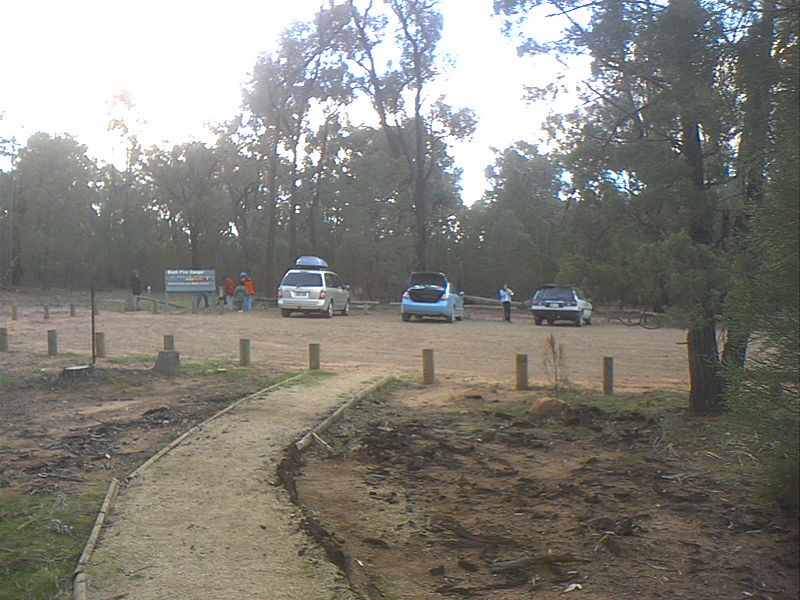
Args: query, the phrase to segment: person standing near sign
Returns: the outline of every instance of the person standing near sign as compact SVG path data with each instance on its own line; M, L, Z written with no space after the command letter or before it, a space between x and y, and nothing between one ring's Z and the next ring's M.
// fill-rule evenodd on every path
M253 307L253 299L255 294L254 281L248 276L246 272L240 272L240 283L244 285L246 291L243 309L245 311L252 311Z
M133 306L134 310L138 310L139 298L142 293L142 283L139 272L137 270L133 270L130 277L129 281L133 298Z
M228 275L226 275L223 280L223 288L222 293L227 309L231 312L234 308L234 300L235 284L233 279Z
M195 303L197 307L200 307L201 302L204 302L204 307L209 309L209 304L208 293L205 291L197 291L196 296Z

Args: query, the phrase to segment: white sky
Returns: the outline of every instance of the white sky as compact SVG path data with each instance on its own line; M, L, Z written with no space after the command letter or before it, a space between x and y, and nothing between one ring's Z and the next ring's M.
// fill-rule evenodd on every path
M228 120L239 110L242 89L260 51L274 49L281 30L293 19L308 19L318 8L322 0L126 0L3 0L0 27L4 58L0 63L0 137L15 137L22 145L32 133L72 134L89 147L90 156L113 161L115 138L105 130L109 120L109 101L122 90L131 92L137 115L146 122L138 136L144 144L180 143L194 139L212 142L206 123ZM501 36L499 21L492 16L492 0L440 0L445 22L441 50L456 58L456 67L443 85L452 106L473 108L480 121L472 142L453 148L457 164L463 168L464 202L470 204L481 197L485 186L484 169L494 161L490 147L503 148L518 139L536 142L543 137L539 127L550 107L532 107L523 102L523 85L539 85L555 76L551 64L518 58L511 42Z

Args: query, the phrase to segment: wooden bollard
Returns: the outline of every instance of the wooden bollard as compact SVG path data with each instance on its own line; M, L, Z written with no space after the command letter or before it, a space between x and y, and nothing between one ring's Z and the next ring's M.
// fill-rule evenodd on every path
M163 349L166 351L171 351L175 350L174 335L163 335Z
M50 318L49 307L49 305L44 305L44 319L47 320Z
M101 357L103 358L107 356L106 351L105 336L103 332L95 332L95 353L97 357Z
M250 365L250 339L239 339L239 366L246 366Z
M158 314L159 312L158 302L157 301L153 301L152 304L152 313L154 314Z
M11 319L13 320L17 320L18 318L18 310L16 305L12 305L11 308Z
M48 355L52 356L58 354L57 343L57 330L48 330L47 333Z
M434 353L433 349L422 349L423 373L423 383L429 385L435 382Z
M529 388L528 379L528 356L525 354L516 354L516 390L525 390Z
M74 304L70 304L70 316L73 317L76 315L76 305Z
M0 328L0 352L7 352L9 348L8 345L8 335L7 328Z
M613 357L603 357L603 393L606 395L610 395L614 393L614 361Z
M309 343L309 370L319 370L321 365L320 360L320 343Z

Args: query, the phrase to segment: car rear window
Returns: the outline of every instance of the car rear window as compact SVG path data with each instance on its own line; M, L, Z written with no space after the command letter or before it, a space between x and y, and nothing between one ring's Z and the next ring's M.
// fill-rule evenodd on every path
M438 273L421 272L417 273L413 273L410 278L409 286L416 285L434 285L444 287L446 283L445 279Z
M573 300L573 291L569 288L545 288L537 291L534 297L537 300Z
M285 275L281 285L298 286L303 286L322 287L322 278L320 273L306 272L290 272Z

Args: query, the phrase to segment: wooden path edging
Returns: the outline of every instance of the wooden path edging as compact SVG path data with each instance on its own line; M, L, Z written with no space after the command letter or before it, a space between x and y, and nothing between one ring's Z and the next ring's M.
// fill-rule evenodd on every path
M386 376L356 394L338 408L318 425L302 437L287 447L284 452L285 456L278 466L278 480L287 492L292 502L300 509L302 516L301 527L312 539L322 547L328 560L343 571L352 589L359 595L370 600L382 600L383 596L376 584L371 581L362 562L345 551L344 546L332 532L328 530L315 514L299 501L296 486L295 476L300 467L302 453L315 441L321 441L319 435L325 431L348 410L372 394L379 391L396 380L395 376Z
M117 478L113 478L109 486L89 537L72 576L73 600L88 600L87 587L87 581L85 569L96 546L108 515L113 507L121 484ZM159 451L127 476L124 480L125 485L129 484L131 480L144 472L153 464L191 435L213 421L229 412L244 402L288 384L309 373L305 371L241 398L202 422L192 427Z

